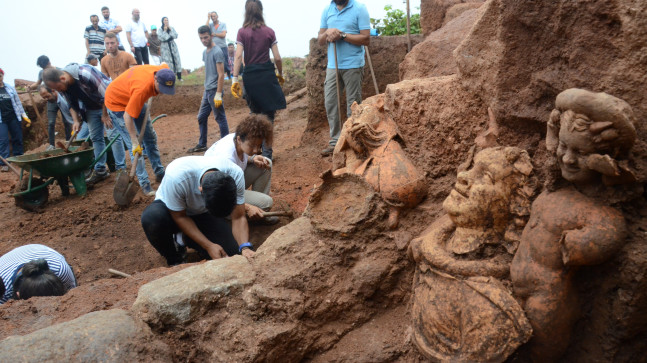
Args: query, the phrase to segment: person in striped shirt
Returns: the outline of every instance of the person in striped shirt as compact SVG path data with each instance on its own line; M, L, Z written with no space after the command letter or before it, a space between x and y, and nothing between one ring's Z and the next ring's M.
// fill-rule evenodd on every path
M4 292L0 298L0 305L12 298L21 299L27 299L33 296L59 296L65 294L68 290L78 286L72 269L61 254L49 247L38 244L31 244L16 248L0 257L0 277L2 284L0 292L4 286Z
M94 54L100 62L105 54L104 38L106 34L107 30L98 25L99 23L99 19L97 15L91 15L90 17L91 25L87 26L84 33L86 52L87 50L86 56L87 58L90 54Z

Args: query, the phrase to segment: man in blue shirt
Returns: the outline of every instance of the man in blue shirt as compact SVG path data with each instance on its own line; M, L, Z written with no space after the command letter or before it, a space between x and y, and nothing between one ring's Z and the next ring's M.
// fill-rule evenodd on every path
M337 45L337 56L340 79L339 90L346 89L347 115L351 115L350 107L354 102L361 103L361 92L363 76L364 58L364 46L370 44L370 18L365 5L353 0L333 0L329 6L324 9L321 20L321 24L318 36L318 44L323 45L328 43L328 64L324 86L325 104L330 130L330 138L329 145L322 152L322 156L329 156L333 151L341 132L341 126L337 101L337 92L334 48L333 43Z

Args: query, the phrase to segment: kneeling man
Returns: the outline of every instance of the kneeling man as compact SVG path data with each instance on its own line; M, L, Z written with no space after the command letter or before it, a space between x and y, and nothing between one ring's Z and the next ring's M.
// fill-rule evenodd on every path
M167 261L170 266L184 262L184 246L175 238L181 231L184 236L183 243L196 250L203 258L213 259L240 254L248 258L254 255L252 244L248 242L249 230L245 215L244 196L245 185L243 172L237 165L226 159L215 160L211 158L199 156L189 156L174 160L166 169L166 174L157 192L155 201L144 210L141 219L143 228L149 241ZM231 215L231 228L224 218Z

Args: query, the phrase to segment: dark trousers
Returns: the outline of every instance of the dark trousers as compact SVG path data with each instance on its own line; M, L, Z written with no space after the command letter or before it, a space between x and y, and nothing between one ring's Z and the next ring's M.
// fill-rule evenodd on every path
M147 64L149 64L149 57L148 48L149 47L146 46L142 47L135 47L135 51L134 55L138 65Z
M169 210L161 200L156 200L143 211L141 218L142 225L147 238L151 244L162 256L166 258L168 265L174 265L183 262L181 252L176 249L175 242L175 234L179 233L180 229L174 221ZM196 223L199 230L211 241L221 246L229 257L239 253L238 244L234 238L229 223L223 218L218 218L206 213L189 217ZM184 234L184 242L186 246L194 249L199 253L202 258L211 259L206 251L199 245Z
M55 146L55 129L57 116L59 109L57 102L47 102L48 131L48 140L50 145ZM68 124L62 114L62 119L64 127L65 133L65 139L68 140L71 136L72 124Z
M223 53L225 61L223 62L224 68L224 72L225 74L229 74L231 78L231 72L234 71L230 69L228 60L229 58L228 47L223 47L219 49L221 49Z
M10 151L9 144L11 140L11 149L14 156L23 155L23 148L21 122L15 118L8 120L3 120L0 124L0 154L4 159L10 157ZM0 161L0 165L5 164Z
M214 97L217 89L213 89L211 90L204 90L203 96L198 114L198 121L200 134L198 144L202 146L208 147L207 143L208 123L208 118L212 111L218 125L219 125L220 135L221 138L229 134L229 131L227 119L224 107L224 104L217 108L214 102Z

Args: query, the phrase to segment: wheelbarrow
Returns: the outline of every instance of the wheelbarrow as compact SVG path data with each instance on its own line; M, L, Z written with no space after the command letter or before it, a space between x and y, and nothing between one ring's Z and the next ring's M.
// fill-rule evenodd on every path
M6 159L11 163L21 168L19 175L20 180L19 191L12 194L18 207L31 211L35 211L47 202L49 193L48 186L58 180L63 196L69 195L69 187L67 181L68 177L75 189L77 195L84 196L87 192L87 186L85 182L85 171L93 167L96 163L110 148L120 135L116 135L96 159L93 160L94 148L84 148L80 146L73 146L69 148L69 153L62 149L58 149L13 157ZM28 178L24 178L25 170L28 174Z

